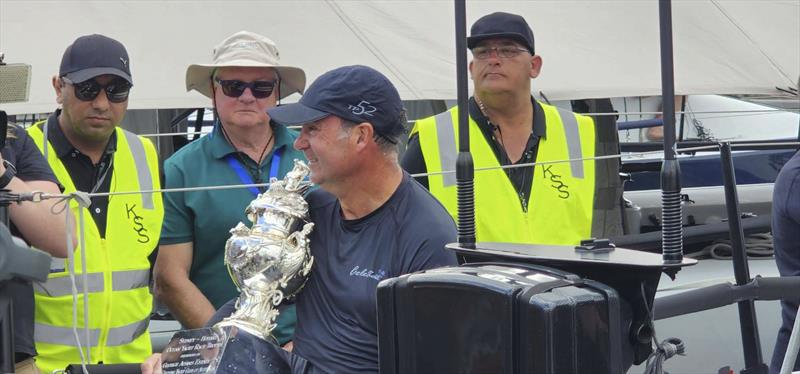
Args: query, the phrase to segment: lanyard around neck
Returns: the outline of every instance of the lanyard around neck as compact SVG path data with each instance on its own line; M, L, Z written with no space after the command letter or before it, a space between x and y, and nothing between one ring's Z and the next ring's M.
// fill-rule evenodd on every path
M252 177L243 164L239 161L233 152L225 157L229 165L236 173L239 177L242 183L248 185L255 184ZM281 156L284 147L277 148L272 156L269 177L269 181L273 178L277 178L278 174ZM253 195L255 198L261 192L257 187L252 186L247 188Z

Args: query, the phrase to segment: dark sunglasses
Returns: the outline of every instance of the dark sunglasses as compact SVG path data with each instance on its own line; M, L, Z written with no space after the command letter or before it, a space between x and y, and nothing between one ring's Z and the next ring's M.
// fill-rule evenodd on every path
M216 79L216 81L221 87L224 94L229 97L236 98L240 97L244 93L245 89L250 88L252 95L256 98L261 99L269 97L273 92L278 81L261 81L245 82L238 80L224 80Z
M93 79L88 80L80 83L75 83L65 77L61 77L62 81L73 86L75 95L79 100L86 101L93 101L99 94L101 90L105 91L107 99L113 103L120 103L125 102L128 98L132 84L122 78L114 79L107 84L103 85Z

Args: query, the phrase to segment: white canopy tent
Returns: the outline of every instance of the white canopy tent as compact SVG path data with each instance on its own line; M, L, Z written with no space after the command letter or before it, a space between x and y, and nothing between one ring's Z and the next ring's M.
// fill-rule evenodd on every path
M187 65L210 61L212 47L231 33L244 29L264 34L278 43L283 62L305 68L309 82L322 73L341 65L362 64L380 69L395 83L404 99L452 99L456 98L453 1L364 1L360 0L258 1L167 1L160 0L83 1L0 0L0 50L6 54L6 63L29 63L34 68L29 102L3 105L9 114L53 111L56 105L49 79L57 73L62 52L78 36L98 32L118 39L128 47L135 85L129 107L133 109L181 108L207 106L208 100L195 92L185 93L184 76ZM534 93L542 92L551 100L602 97L659 95L661 91L657 0L596 1L467 1L467 24L488 13L501 10L524 15L534 30L537 51L544 59L543 73L534 82ZM690 0L673 2L673 20L676 94L733 93L772 94L795 87L800 71L800 0L750 0L744 1Z

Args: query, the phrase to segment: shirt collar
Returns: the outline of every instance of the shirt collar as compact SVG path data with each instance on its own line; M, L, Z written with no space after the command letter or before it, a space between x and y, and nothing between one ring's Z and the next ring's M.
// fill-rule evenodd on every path
M544 111L540 103L531 96L531 101L533 105L533 112L532 133L537 138L546 138L546 127ZM483 132L488 132L490 135L494 130L490 124L489 119L482 113L473 95L469 101L469 113L471 118L476 122Z
M217 122L214 127L210 136L211 153L214 158L221 159L237 151L227 140L221 130L221 123ZM274 143L272 152L283 147L292 147L294 140L289 131L285 126L279 125L271 121L270 125L274 134Z
M57 109L48 119L46 124L48 135L48 141L55 151L58 157L61 158L75 151L79 151L69 141L62 130L58 119L61 113L61 109ZM114 153L117 147L116 136L116 131L113 131L105 150L105 155L110 155Z

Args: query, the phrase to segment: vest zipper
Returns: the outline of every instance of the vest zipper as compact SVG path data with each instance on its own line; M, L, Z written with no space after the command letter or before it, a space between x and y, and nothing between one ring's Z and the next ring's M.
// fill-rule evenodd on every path
M522 207L522 209L523 213L527 213L528 208L527 207L527 200L524 195L524 193L519 193L519 197Z

